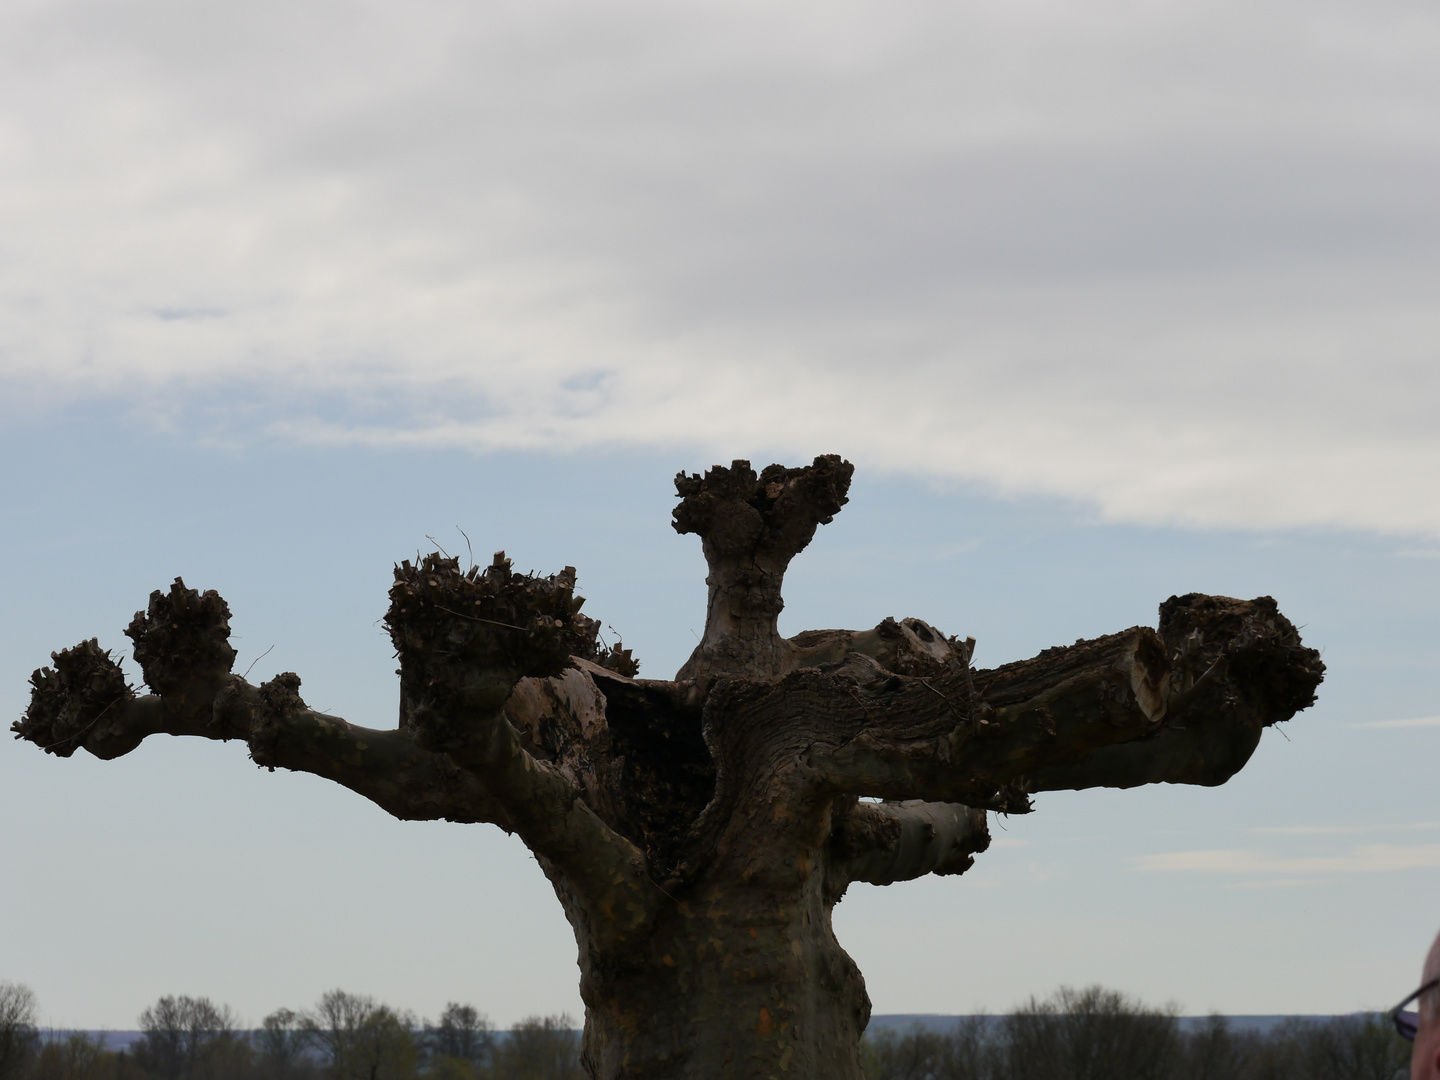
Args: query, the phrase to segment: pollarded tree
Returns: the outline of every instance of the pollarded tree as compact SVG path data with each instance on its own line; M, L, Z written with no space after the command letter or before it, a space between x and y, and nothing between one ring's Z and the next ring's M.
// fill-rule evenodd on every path
M308 771L345 785L400 818L492 823L520 835L551 881L577 937L585 1013L584 1062L593 1077L860 1077L859 1040L871 1008L858 969L832 936L831 909L854 881L885 885L930 874L961 874L987 845L986 811L1025 812L1035 791L1155 783L1221 784L1247 762L1265 728L1312 704L1324 667L1268 597L1247 601L1190 594L1165 601L1157 630L1137 627L986 671L970 666L973 640L948 638L920 619L887 620L869 631L821 630L781 639L777 626L785 568L845 503L852 465L829 455L804 468L768 467L758 475L743 461L677 479L676 530L700 536L709 568L705 637L673 681L641 680L627 651L597 647L597 623L581 615L573 568L550 577L516 575L502 553L483 571L437 554L397 567L386 621L400 660L400 720L393 730L369 730L308 708L290 672L256 687L232 673L228 607L217 594L175 586L155 594L127 631L151 694L138 697L94 639L59 654L33 678L32 704L14 731L52 753L119 757L154 733L244 740L259 766Z

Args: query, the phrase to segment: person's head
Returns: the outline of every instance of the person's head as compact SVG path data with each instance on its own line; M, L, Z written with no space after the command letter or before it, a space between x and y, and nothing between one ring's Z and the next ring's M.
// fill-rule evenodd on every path
M1427 955L1422 971L1420 992L1415 1004L1418 1020L1412 1053L1411 1080L1440 1080L1440 935L1437 935Z

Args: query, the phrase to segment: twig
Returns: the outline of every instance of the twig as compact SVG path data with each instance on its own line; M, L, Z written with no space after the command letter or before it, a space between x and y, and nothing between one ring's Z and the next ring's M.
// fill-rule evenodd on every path
M257 662L270 652L275 646L273 644L258 656L254 660L242 676L242 680L246 679Z
M72 735L66 736L47 746L42 746L41 751L47 751L69 740L77 740L76 745L81 745L78 741L90 728L94 726L112 706L123 699L118 697L105 706L84 728Z
M972 661L974 648L973 644L968 644L965 665L965 673L969 703L969 722L972 733L978 731L977 714L977 697L974 686L973 675L973 665Z
M475 565L475 561L473 555L473 550L467 533L457 525L457 529L465 539L467 544L467 550L469 554L470 567L473 568Z
M919 678L919 682L933 693L942 698L955 716L959 719L973 721L973 717L968 718L962 715L947 695L935 688L923 678Z
M873 720L874 715L864 701L859 696L853 687L848 691L853 698L859 703L868 716Z
M648 883L663 895L664 895L674 903L678 905L680 901L656 882L649 874L642 871L642 875Z
M529 632L528 628L493 620L483 618L471 615L448 608L438 604L435 605L438 609L458 616L473 621L510 628L523 632Z

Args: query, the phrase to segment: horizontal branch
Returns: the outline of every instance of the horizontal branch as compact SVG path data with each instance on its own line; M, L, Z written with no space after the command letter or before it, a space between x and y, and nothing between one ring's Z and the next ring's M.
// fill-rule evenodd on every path
M1157 731L1164 705L1155 700L1152 665L1165 659L1154 632L1138 629L1048 653L1032 662L1026 679L987 686L986 673L957 673L929 678L891 675L869 658L853 653L834 675L853 684L847 693L854 732L830 745L818 740L807 758L838 790L896 800L923 799L1014 812L1026 810L1027 777L1037 769L1080 759L1101 747L1142 738Z
M257 688L237 676L226 675L209 701L192 694L175 699L154 695L136 696L127 690L102 703L86 702L78 687L67 687L72 716L57 715L55 695L64 691L52 685L49 700L34 701L25 717L11 727L17 736L66 757L81 748L104 761L124 756L152 735L192 736L220 741L240 740L249 743L253 759L262 766L305 772L330 780L361 795L399 819L489 822L508 827L505 812L473 776L462 771L445 757L421 749L407 733L364 728L305 707L296 693L300 679L288 674ZM69 650L56 656L57 666L74 668ZM96 649L88 658L92 675L100 655Z
M957 657L969 649L950 642L950 655L925 654L935 633L915 619L888 628L889 640L870 642L870 651L897 650L907 673L891 671L871 655L850 651L841 663L801 669L767 686L724 681L707 704L707 733L716 745L723 793L752 785L755 768L800 757L811 772L810 782L840 793L900 800L916 799L1012 812L1028 809L1027 792L1063 787L1120 786L1154 782L1219 783L1245 765L1264 727L1287 719L1312 703L1324 667L1269 598L1247 601L1195 595L1173 598L1162 608L1160 632L1142 628L1046 651L1034 658L990 671L970 671ZM832 647L838 632L825 632L811 640L792 639L819 652Z
M963 873L973 865L975 855L987 849L990 841L985 811L953 803L908 802L904 803L880 803L856 801L837 817L832 838L831 864L826 883L837 896L852 882L886 885L931 874L950 875Z
M1154 735L1139 741L1110 744L1074 761L1052 763L1035 769L1027 779L1029 790L1080 789L1099 786L1123 788L1158 782L1211 786L1221 785L1245 765L1257 747L1264 728L1285 721L1313 703L1325 669L1318 652L1303 645L1296 629L1268 596L1251 601L1191 594L1169 599L1160 609L1160 634L1172 659L1172 672L1165 685L1166 705L1163 725Z

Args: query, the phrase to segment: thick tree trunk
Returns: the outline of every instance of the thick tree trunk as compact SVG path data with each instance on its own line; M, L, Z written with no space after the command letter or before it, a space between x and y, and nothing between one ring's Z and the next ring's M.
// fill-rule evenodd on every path
M598 945L590 927L594 918L561 879L551 874L577 934L586 1014L585 1065L597 1080L811 1078L861 1080L860 1042L872 1009L860 970L834 937L830 913L852 881L882 884L932 873L961 874L990 842L984 814L954 804L880 804L841 797L809 814L804 800L747 801L719 848L720 856L698 879L676 887L645 932L609 948Z
M805 1077L861 1080L859 1044L871 1010L860 971L834 938L822 868L812 866L807 874L792 866L796 882L745 881L726 871L699 881L684 900L668 905L641 939L622 950L600 950L591 945L587 918L575 919L581 959L581 995L586 1004L584 1063L596 1080Z

